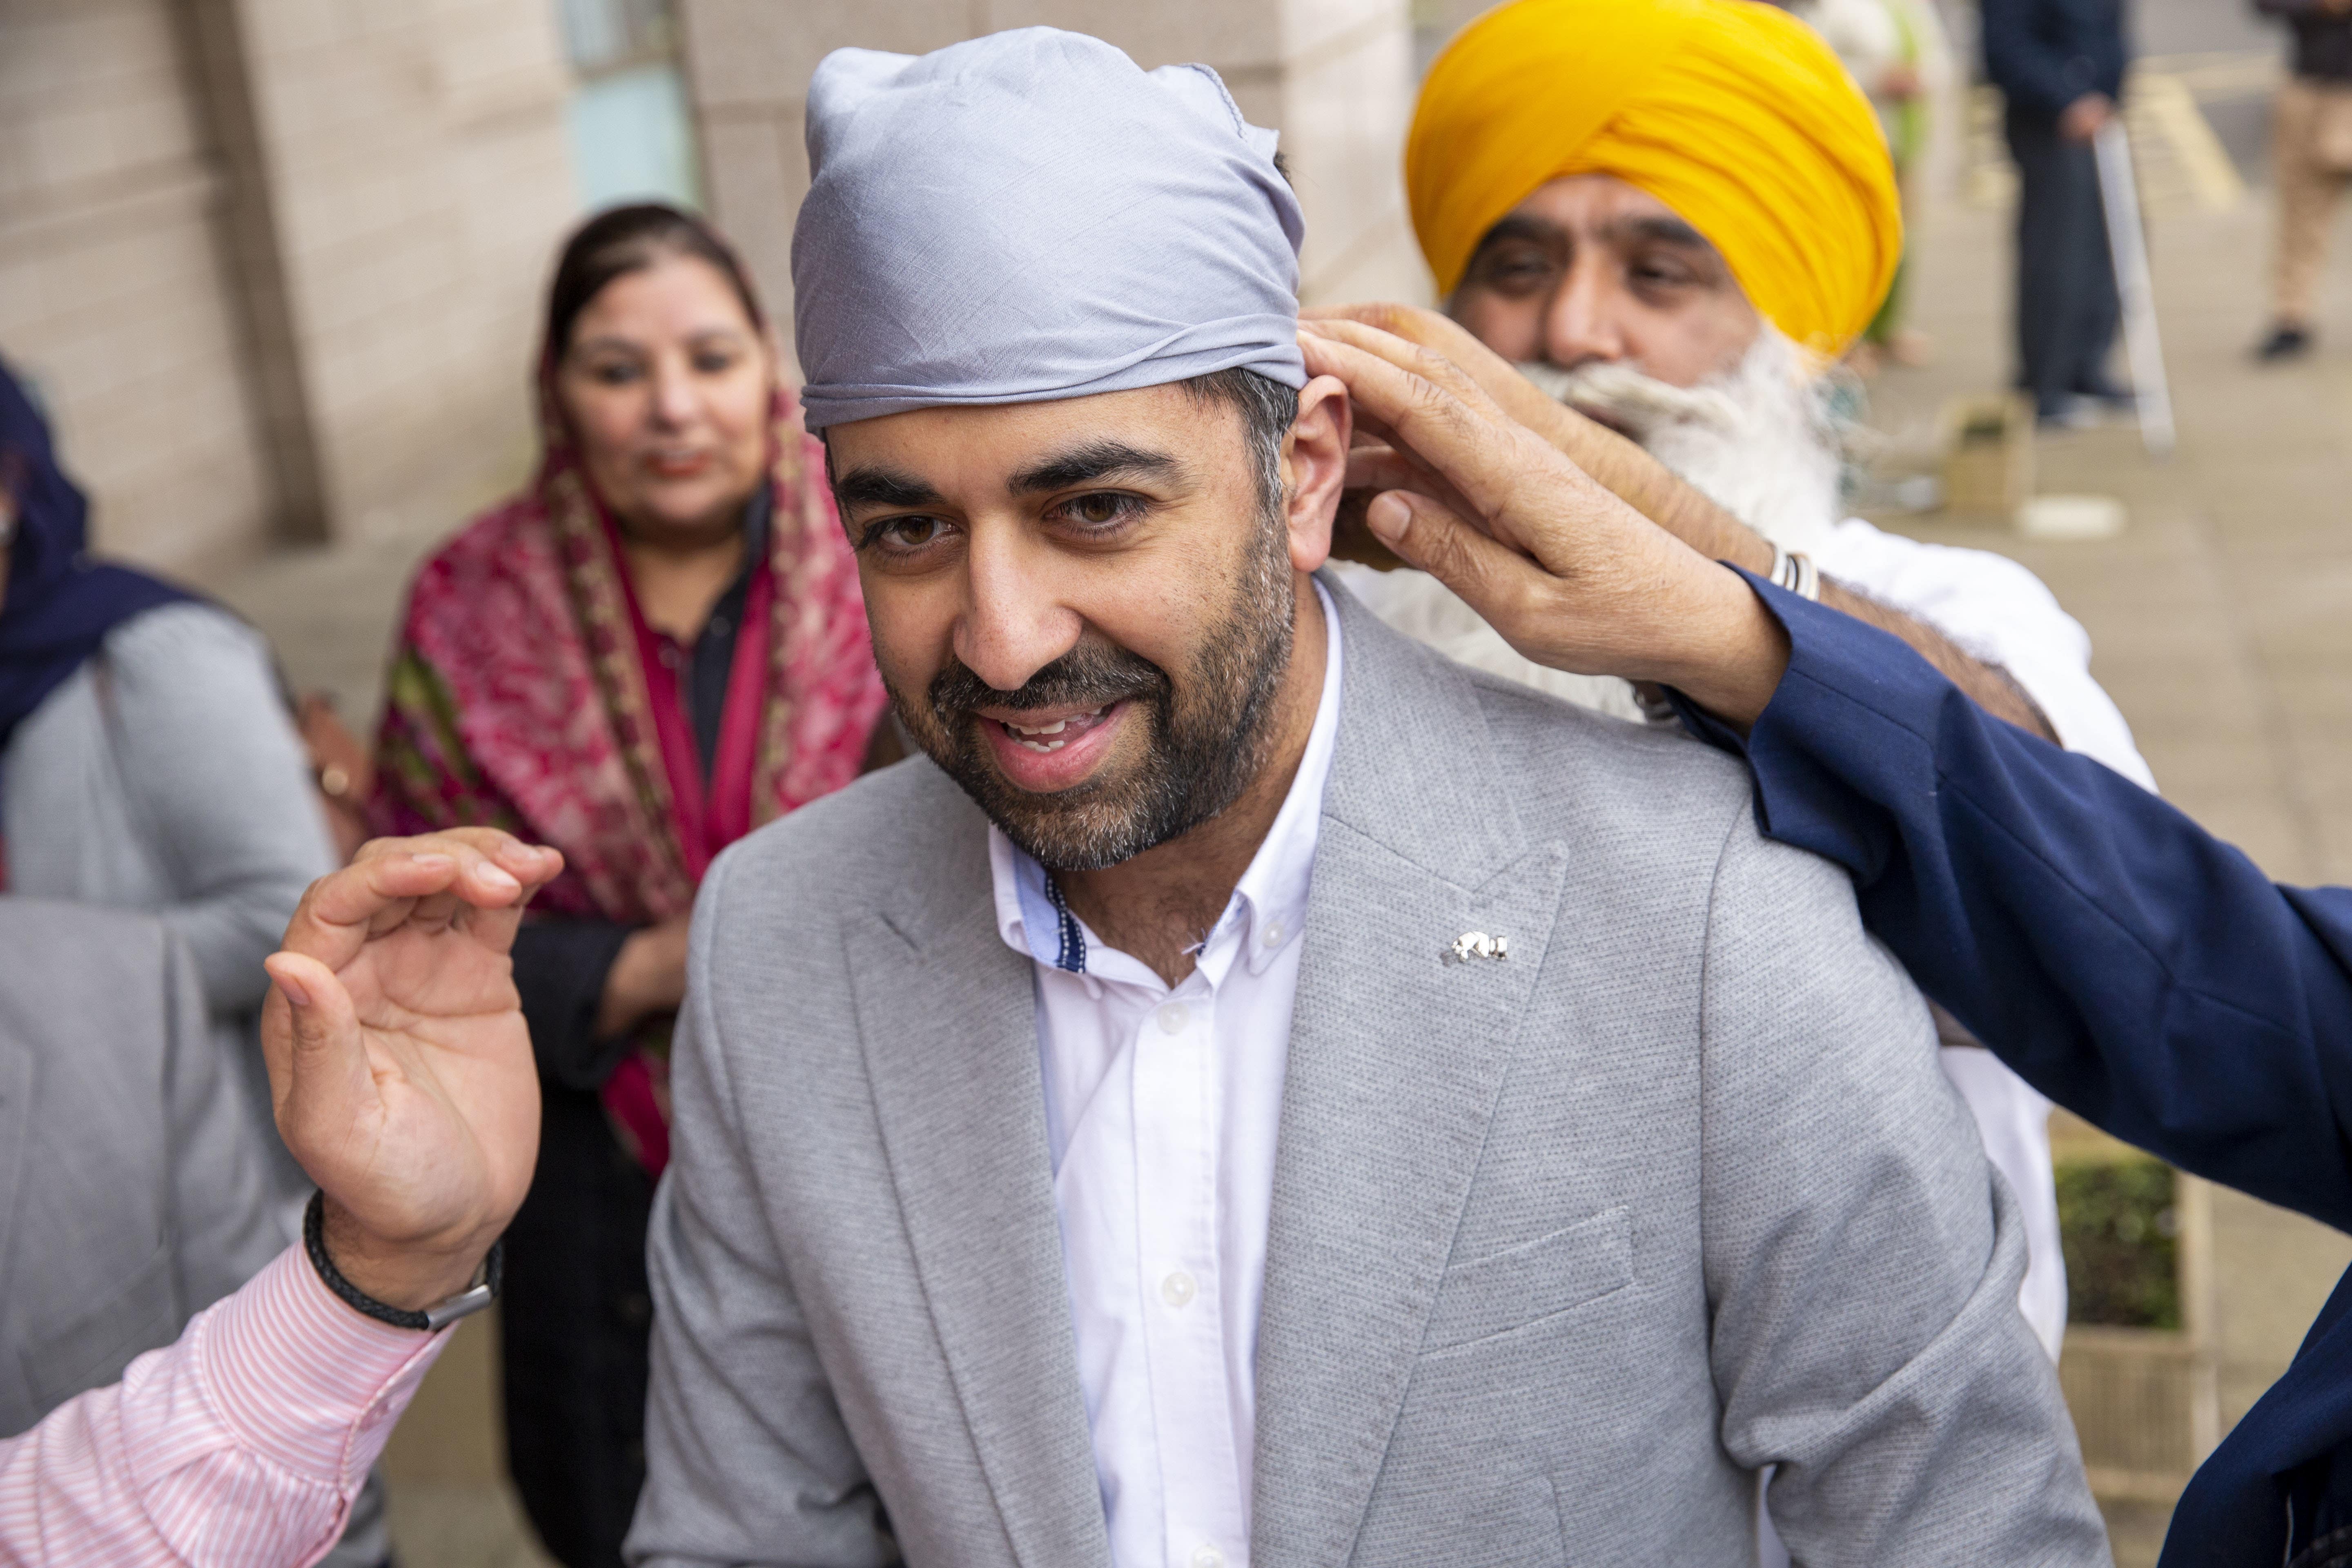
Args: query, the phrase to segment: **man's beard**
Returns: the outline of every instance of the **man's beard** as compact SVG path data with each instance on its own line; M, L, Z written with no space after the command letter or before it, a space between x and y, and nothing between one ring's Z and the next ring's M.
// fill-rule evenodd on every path
M1178 837L1225 810L1261 772L1269 748L1274 698L1291 660L1294 600L1286 531L1279 512L1260 521L1226 613L1201 641L1202 651L1180 679L1127 648L1084 641L1010 693L992 689L951 656L919 702L890 686L893 708L919 746L973 799L1014 844L1049 869L1094 870L1110 867ZM1126 721L1144 724L1148 748L1133 763L1116 763L1071 789L1044 795L1015 788L997 771L977 708L1027 710L1097 706L1125 700L1132 706Z
M1569 371L1546 363L1523 363L1517 368L1549 395L1622 430L1665 466L1774 542L1792 551L1817 552L1827 530L1838 521L1844 432L1827 405L1824 384L1790 340L1768 323L1737 367L1692 388L1658 381L1628 363L1595 363Z

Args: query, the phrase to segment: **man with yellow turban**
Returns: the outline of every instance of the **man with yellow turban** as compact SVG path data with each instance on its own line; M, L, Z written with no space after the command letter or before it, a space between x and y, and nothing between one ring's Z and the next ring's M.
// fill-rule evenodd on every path
M1454 324L1391 310L1379 317L1490 380L1516 369L1545 393L1630 437L1758 534L1688 541L1895 631L1923 649L1989 710L2153 785L2122 716L2088 674L2089 639L2037 579L2009 559L1890 536L1839 510L1845 437L1837 359L1874 317L1901 258L1902 226L1894 171L1874 111L1825 43L1788 13L1754 0L1513 0L1472 22L1430 68L1404 154L1415 231ZM2065 1322L2065 1292L2043 1100L1946 1018L1944 1067L1976 1115L1989 1152L2025 1206L2032 1260L2020 1304L2053 1357ZM1353 570L1349 584L1389 621L1469 663L1630 719L1643 716L1633 688L1530 665L1433 577Z
M1833 358L1868 324L1901 259L1901 216L1891 161L1874 114L1826 44L1787 13L1747 0L1518 0L1478 17L1432 65L1409 137L1405 163L1412 221L1442 293L1452 294L1470 275L1496 225L1544 189L1579 175L1601 175L1679 218L1719 249L1732 293L1803 347Z

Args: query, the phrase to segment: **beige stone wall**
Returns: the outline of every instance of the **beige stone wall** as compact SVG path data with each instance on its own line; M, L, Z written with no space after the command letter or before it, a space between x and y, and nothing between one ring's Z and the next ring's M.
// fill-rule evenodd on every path
M918 53L1002 28L1043 24L1091 32L1124 48L1146 67L1200 60L1216 67L1251 120L1280 130L1308 223L1302 286L1307 298L1426 297L1430 286L1405 226L1398 158L1412 94L1411 16L1405 0L1204 0L1142 5L1107 0L898 0L881 6L847 0L679 0L686 55L714 215L743 247L778 317L790 323L789 247L793 220L808 179L803 136L805 85L815 65L831 48L856 46Z
M48 402L68 464L93 496L97 533L103 547L166 566L198 558L250 534L266 508L270 481L257 448L257 414L238 369L238 332L212 217L222 195L168 0L0 0L0 353L32 378Z
M529 383L535 311L554 244L575 213L562 114L570 84L550 0L429 0L391 7L324 0L0 0L0 352L30 374L52 405L69 460L95 497L100 547L163 566L186 566L278 537L362 536L446 527L520 473L530 455Z
M2227 1188L2210 1187L2211 1347L2218 1374L2218 1434L2226 1434L2288 1365L2319 1310L2352 1259L2352 1237Z
M342 0L236 0L226 14L244 69L300 403L299 418L314 452L326 531L361 537L450 523L519 474L530 453L528 386L534 315L553 247L574 213L562 113L569 80L551 6L543 0L443 0L400 5L352 5Z

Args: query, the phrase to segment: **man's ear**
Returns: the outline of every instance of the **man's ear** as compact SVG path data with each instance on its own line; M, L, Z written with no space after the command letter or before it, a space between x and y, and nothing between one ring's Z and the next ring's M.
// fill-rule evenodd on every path
M1314 377L1299 394L1298 411L1284 446L1282 462L1290 554L1295 568L1305 573L1318 569L1328 557L1334 520L1345 482L1348 456L1352 438L1352 406L1344 383L1331 375Z

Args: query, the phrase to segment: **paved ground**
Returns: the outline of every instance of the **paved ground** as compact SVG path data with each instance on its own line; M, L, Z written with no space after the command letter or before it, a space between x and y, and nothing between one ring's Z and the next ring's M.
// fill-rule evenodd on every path
M1891 522L1922 537L2005 552L2038 572L2093 634L2096 672L2128 716L2165 794L2285 880L2352 880L2352 530L2347 528L2347 415L2352 412L2352 292L2342 259L2334 266L2318 358L2284 370L2255 368L2244 353L2265 324L2266 208L2260 188L2222 211L2201 203L2184 176L2167 200L2152 201L2151 245L2181 440L2169 462L2151 462L2127 428L2041 442L2040 490L2119 497L2131 519L2124 537L2098 544L2031 544L1993 522L1927 515ZM1940 353L1928 370L1887 372L1873 389L1876 422L1916 458L1925 454L1946 399L2000 386L2010 363L2003 214L1953 202L1930 211L1915 238L1919 323L1937 334ZM2233 1194L2211 1194L2220 1415L2226 1428L2274 1377L2352 1251L2346 1238ZM2167 62L2201 86L2207 119L2242 174L2260 180L2261 58L2219 52L2228 34L2181 38ZM2119 1563L2152 1563L2166 1510L2147 1505L2113 1510ZM2152 184L2195 163L2195 149L2143 145L2141 161ZM2200 18L2221 18L2234 7L2199 6Z
M2149 462L2126 429L2046 441L2039 453L2042 490L2114 495L2129 508L2128 531L2102 544L2031 545L1992 522L1923 515L1896 524L1924 537L2009 552L2040 573L2094 634L2099 674L2130 718L2166 794L2288 880L2352 881L2352 532L2346 526L2347 415L2352 415L2352 261L2336 266L2318 359L2286 370L2255 370L2243 355L2263 323L2264 216L2259 193L2221 211L2188 196L2157 205L2152 241L2182 438L2169 463ZM534 1562L496 1476L489 1326L467 1327L394 1441L395 1527L410 1563L439 1568L500 1568ZM1932 368L1886 373L1873 395L1896 456L1925 459L1947 398L1998 388L2008 368L2004 219L1996 212L1948 202L1929 212L1916 237L1917 320L1941 345ZM215 585L277 637L297 683L335 689L355 720L372 710L393 605L414 559L429 540L273 557L226 574ZM2346 1258L2352 1242L2225 1194L2214 1208L2216 1273L2248 1305L2221 1329L2222 1414L2233 1419L2274 1373ZM2183 72L2238 172L2260 178L2264 39L2231 6L2207 0L2158 0L2142 14L2143 46ZM2158 1507L2116 1517L2120 1561L2147 1562L2164 1511ZM2152 168L2180 150L2148 148Z

